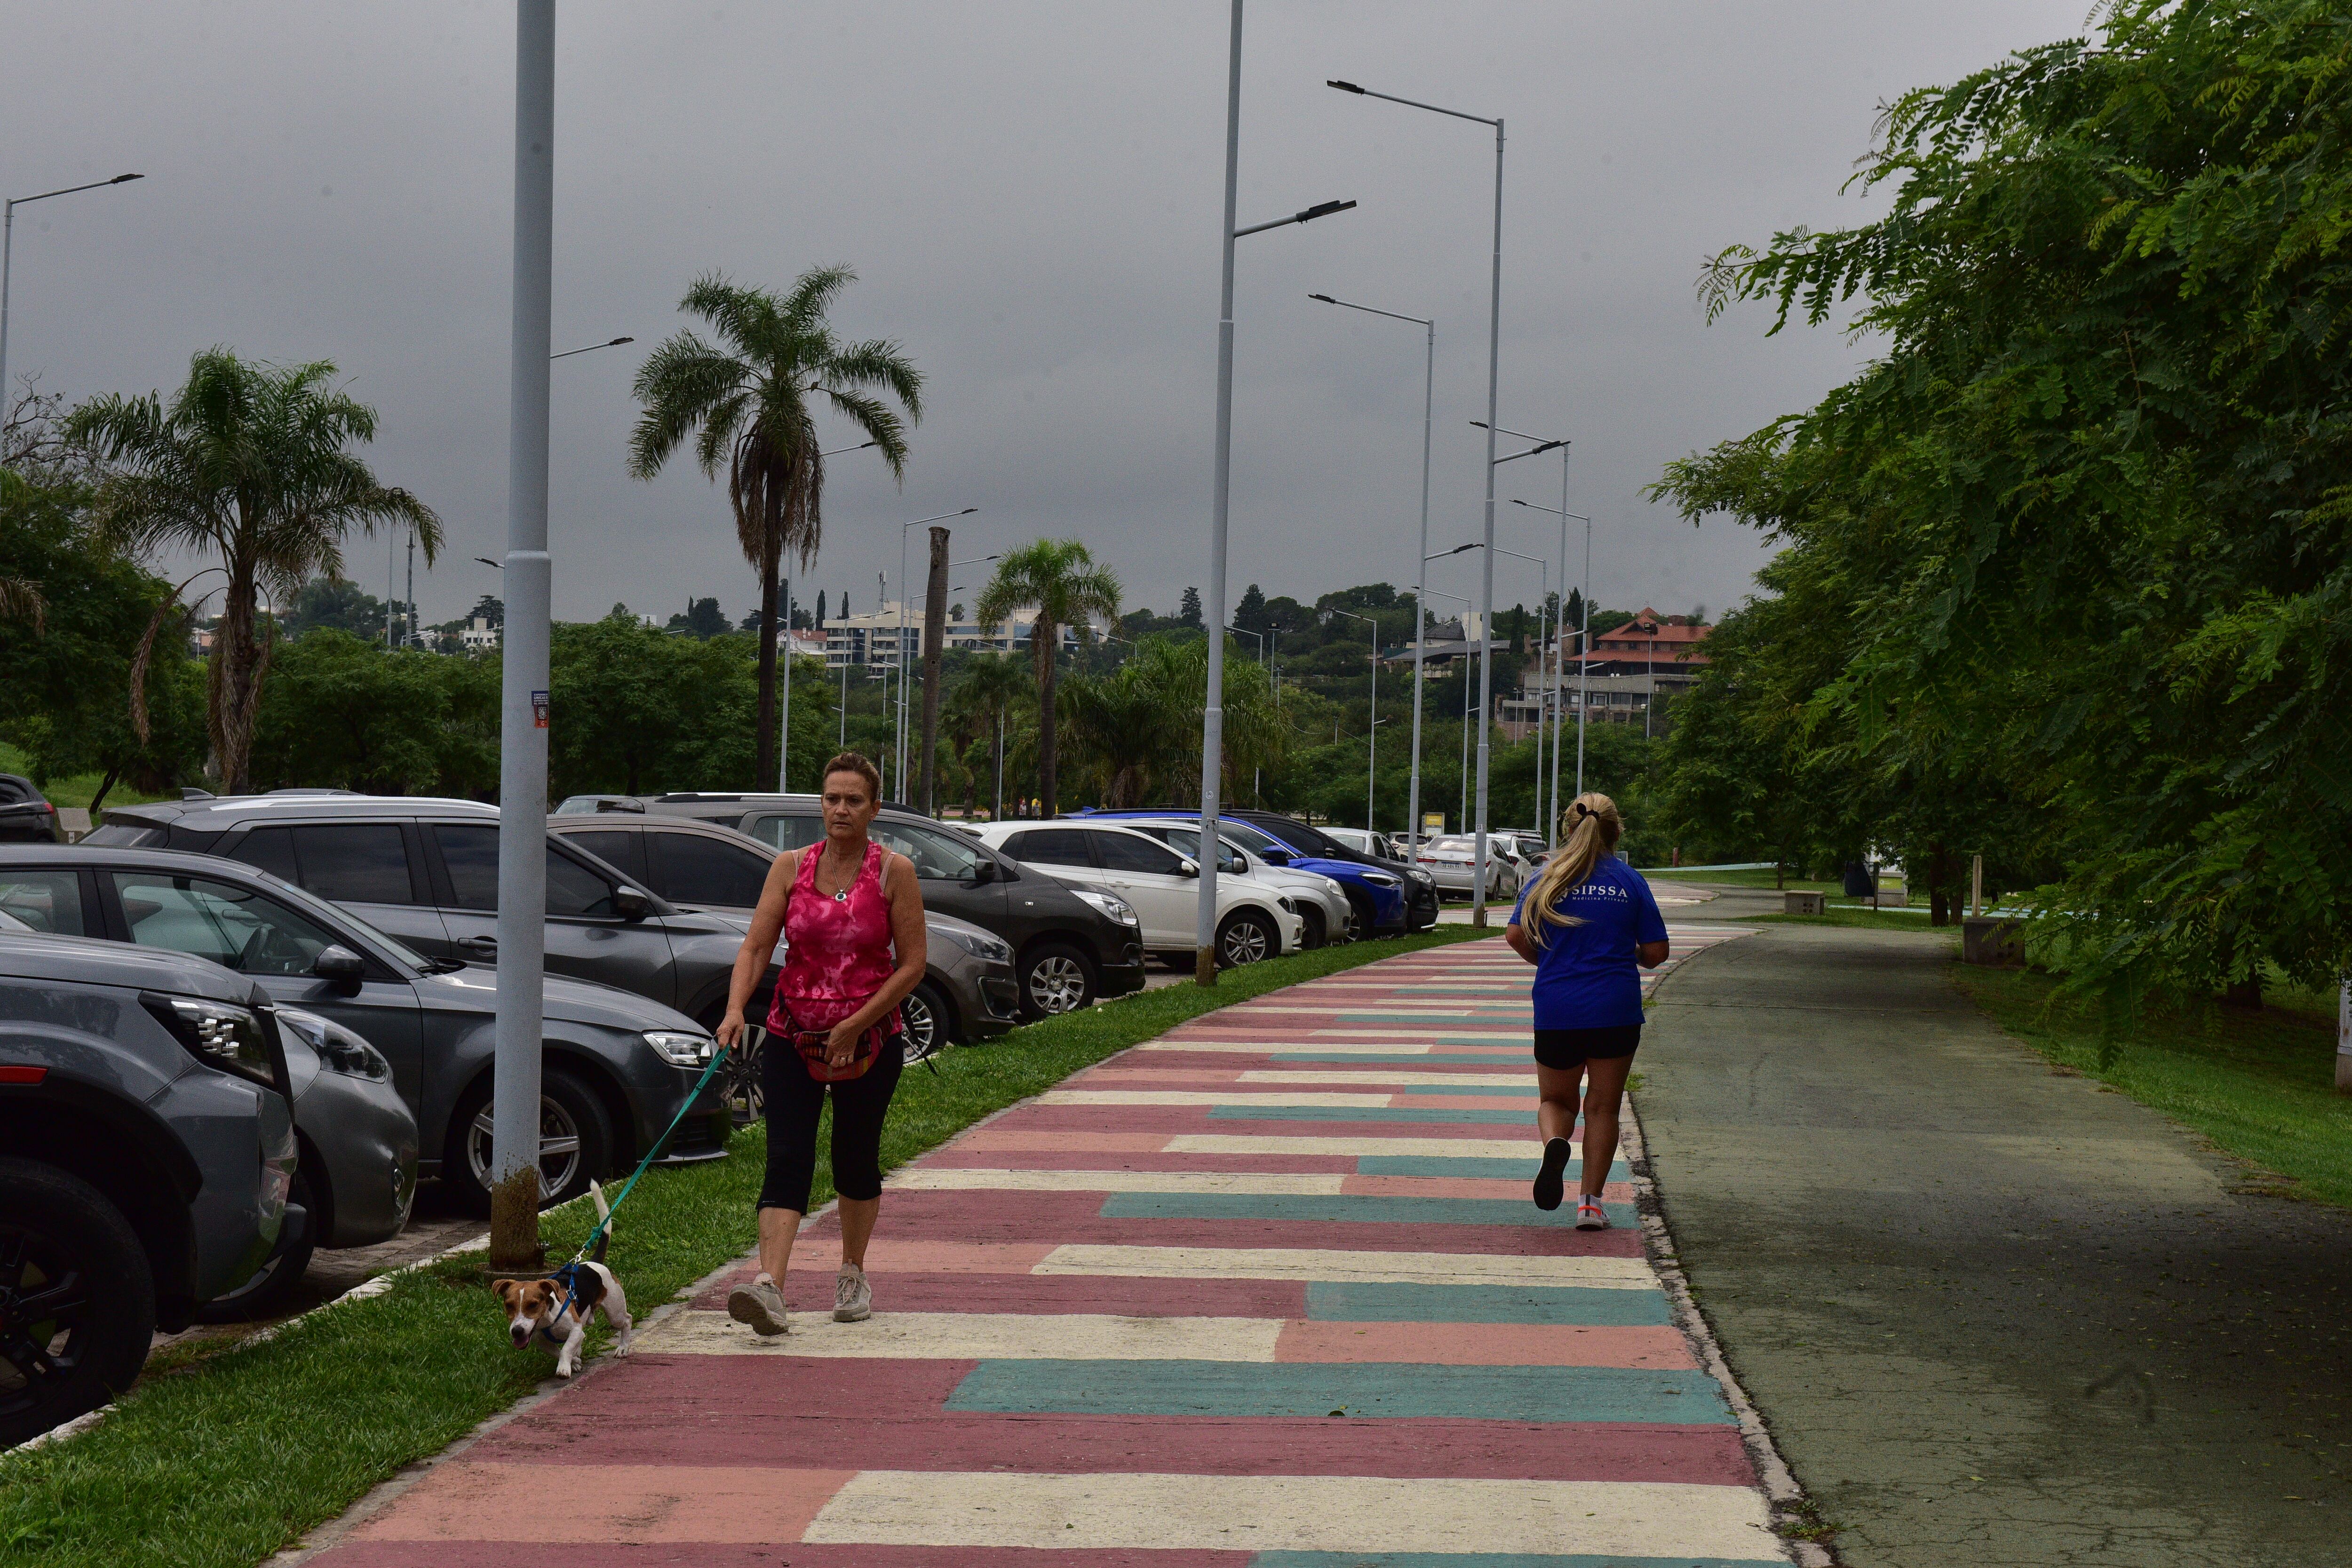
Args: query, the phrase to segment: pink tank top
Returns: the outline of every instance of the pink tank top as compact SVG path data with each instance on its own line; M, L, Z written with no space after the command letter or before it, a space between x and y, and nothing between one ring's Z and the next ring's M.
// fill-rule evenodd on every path
M863 864L850 886L836 897L817 889L814 875L825 846L819 842L803 851L787 903L784 934L786 953L767 1026L771 1032L827 1029L852 1015L884 986L896 967L888 907L880 881L886 850L870 841ZM886 1037L900 1032L900 1019L895 1010L881 1022Z

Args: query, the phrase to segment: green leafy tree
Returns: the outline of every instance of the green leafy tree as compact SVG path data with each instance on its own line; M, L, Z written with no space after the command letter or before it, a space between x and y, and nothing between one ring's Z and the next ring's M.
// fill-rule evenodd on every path
M1057 810L1056 699L1057 656L1064 628L1087 629L1097 618L1108 622L1117 618L1121 590L1116 574L1097 563L1085 544L1076 541L1038 540L1005 554L980 597L974 613L981 625L992 634L1024 606L1034 610L1030 646L1038 694L1038 796L1048 817Z
M882 338L843 343L829 325L828 311L855 272L840 266L810 269L783 294L731 282L714 272L695 280L679 308L704 320L719 341L708 342L688 329L649 353L632 388L645 410L629 439L629 470L638 479L653 479L679 445L692 437L697 462L714 481L724 469L740 545L760 577L757 739L751 776L776 777L776 659L780 574L788 552L805 566L822 542L824 466L814 416L820 405L848 419L878 449L894 478L903 479L908 453L905 430L920 417L923 378L896 342Z
M259 787L329 787L386 795L429 793L462 797L493 798L498 782L499 677L494 661L454 658L415 649L390 650L336 627L319 626L278 650L258 714L250 766Z
M320 575L305 582L297 589L279 623L289 640L317 627L331 627L362 639L383 639L386 622L386 605L348 580Z
M256 598L264 589L281 603L312 574L341 575L341 543L353 527L372 535L379 525L405 525L432 563L443 542L439 517L408 490L382 485L350 448L375 438L375 412L331 388L337 369L328 361L280 367L247 361L217 347L193 356L188 380L172 398L102 396L80 405L68 421L68 435L108 467L90 510L99 534L111 545L134 552L160 550L215 554L228 582L209 672L208 728L224 789L241 794L249 784L248 759L270 647L257 636Z

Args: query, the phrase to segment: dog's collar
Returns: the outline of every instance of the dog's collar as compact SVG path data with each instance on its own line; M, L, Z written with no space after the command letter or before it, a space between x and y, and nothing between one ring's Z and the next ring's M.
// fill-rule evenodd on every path
M566 1342L568 1335L558 1334L553 1327L580 1294L580 1277L586 1265L574 1261L556 1270L549 1278L562 1292L562 1298L538 1326L538 1336L559 1346Z

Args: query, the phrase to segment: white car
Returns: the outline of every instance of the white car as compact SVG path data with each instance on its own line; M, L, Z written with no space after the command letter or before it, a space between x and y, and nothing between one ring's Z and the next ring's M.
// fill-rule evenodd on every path
M1472 835L1447 835L1435 837L1423 844L1419 865L1433 876L1442 894L1471 895L1475 878L1475 840ZM1486 897L1491 902L1515 896L1521 880L1517 860L1489 836Z
M1302 945L1308 949L1319 948L1328 942L1348 940L1352 910L1345 889L1337 880L1314 872L1275 866L1248 852L1230 836L1220 833L1228 853L1219 867L1221 875L1246 875L1290 895L1302 922ZM1131 819L1120 825L1158 838L1183 856L1197 858L1199 838L1198 824L1156 819Z
M1007 856L1072 887L1121 899L1137 911L1144 952L1171 962L1190 963L1194 949L1199 896L1198 863L1150 835L1127 827L1063 820L1040 823L1015 821L981 826L973 836ZM1300 951L1302 922L1290 894L1245 875L1218 876L1217 951L1221 966L1250 963Z
M1324 826L1319 829L1325 836L1336 840L1347 847L1377 859L1402 865L1407 863L1402 854L1387 836L1368 830L1333 826Z

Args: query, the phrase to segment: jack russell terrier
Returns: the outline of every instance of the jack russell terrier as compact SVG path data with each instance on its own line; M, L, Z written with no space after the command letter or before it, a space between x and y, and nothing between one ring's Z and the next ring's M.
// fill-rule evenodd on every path
M520 1350L534 1343L557 1349L556 1375L569 1379L581 1361L590 1311L601 1308L608 1323L620 1333L613 1353L627 1354L633 1339L633 1322L620 1282L604 1262L610 1231L599 1236L591 1259L558 1271L555 1277L535 1280L498 1279L491 1287L505 1304L511 1342ZM591 1192L601 1221L609 1218L610 1211L600 1186L591 1181Z

